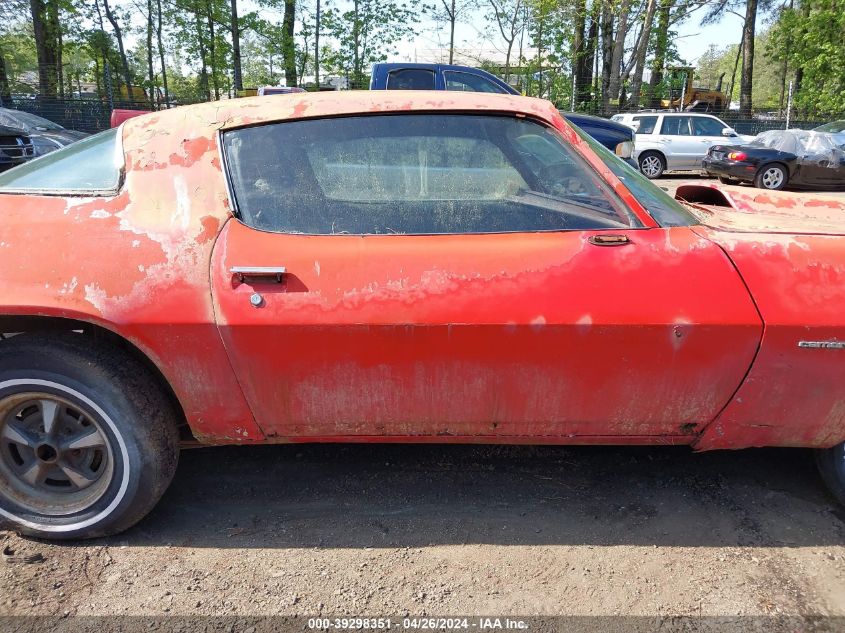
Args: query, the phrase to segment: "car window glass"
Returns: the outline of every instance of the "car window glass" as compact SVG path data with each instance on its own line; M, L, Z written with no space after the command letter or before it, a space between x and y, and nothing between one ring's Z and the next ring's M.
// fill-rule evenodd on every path
M503 116L402 114L285 122L225 132L222 140L239 218L250 226L268 231L319 234L422 234L578 230L636 226L635 219L601 179L565 142L557 132L532 121Z
M652 134L656 126L658 118L657 116L636 116L632 119L639 122L639 126L637 130L637 134Z
M690 129L690 117L680 116L664 116L660 134L667 135L687 136L691 134Z
M432 70L422 69L403 69L391 71L388 75L387 90L435 90L435 74Z
M826 124L822 125L816 128L815 127L815 131L832 133L840 133L845 132L845 121L836 121Z
M722 131L726 126L719 121L708 117L694 117L692 119L693 131L695 136L723 136Z
M469 73L450 71L444 71L447 90L454 91L464 91L494 93L502 94L507 92L505 89L486 78Z
M93 193L116 190L119 184L123 165L122 149L118 140L118 128L114 128L79 141L12 169L0 175L0 192L9 191L36 191L50 193Z
M622 160L580 129L574 130L589 144L591 148L608 167L623 183L639 202L658 223L661 227L678 226L686 226L700 224L696 217L659 187L644 176L637 170Z

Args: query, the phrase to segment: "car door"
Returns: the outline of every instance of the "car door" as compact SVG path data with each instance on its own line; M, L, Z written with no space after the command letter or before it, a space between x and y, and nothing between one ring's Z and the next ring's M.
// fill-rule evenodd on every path
M739 384L755 352L762 327L747 292L724 252L686 226L659 228L638 219L555 130L530 119L494 114L400 113L283 122L225 132L221 141L239 219L228 222L215 245L211 271L214 307L222 338L259 426L271 437L318 439L427 437L440 440L497 437L569 442L580 437L677 437L682 441L715 416Z
M667 170L690 170L700 168L700 162L703 155L701 149L702 145L701 141L693 136L691 117L682 115L663 115L658 141L664 145L667 162Z

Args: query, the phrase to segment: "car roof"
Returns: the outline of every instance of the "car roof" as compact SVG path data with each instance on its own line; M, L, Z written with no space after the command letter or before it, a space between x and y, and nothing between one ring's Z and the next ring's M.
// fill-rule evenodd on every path
M623 113L620 115L626 119L641 116L685 116L698 117L719 118L711 113L689 112L649 111L639 111L641 112Z
M288 94L284 100L274 96L241 98L183 106L147 114L127 120L124 124L123 143L127 151L145 143L149 138L160 131L170 134L177 134L185 138L212 137L216 131L277 121L317 118L342 115L363 115L376 113L465 111L518 114L537 117L551 123L562 120L559 113L550 102L540 99L507 94L437 91L336 91Z

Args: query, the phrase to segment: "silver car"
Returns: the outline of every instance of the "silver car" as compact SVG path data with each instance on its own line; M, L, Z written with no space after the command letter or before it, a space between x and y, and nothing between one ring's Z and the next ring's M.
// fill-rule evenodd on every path
M733 144L749 142L755 137L740 135L720 119L709 114L687 113L640 112L613 115L612 119L631 126L636 131L636 140L634 156L642 173L650 179L658 178L666 171L701 171L702 161L711 146L719 144Z

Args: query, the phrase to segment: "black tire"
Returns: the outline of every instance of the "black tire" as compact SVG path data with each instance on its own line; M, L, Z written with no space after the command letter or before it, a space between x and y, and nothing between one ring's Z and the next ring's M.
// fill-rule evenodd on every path
M727 185L735 185L739 183L740 181L734 178L723 176L718 176L718 179L720 183Z
M765 165L758 170L754 180L754 185L758 188L770 190L781 190L788 184L788 173L785 167L780 164L773 163Z
M656 179L662 176L666 168L666 160L658 151L646 151L638 156L638 163L641 173L650 179Z
M819 470L822 477L827 486L840 503L845 505L845 441L831 448L816 451L816 459Z
M82 334L41 333L17 335L0 342L0 521L22 534L51 539L74 539L107 536L126 530L144 517L160 499L173 477L178 461L178 414L169 398L143 365L120 350L98 342Z

